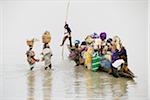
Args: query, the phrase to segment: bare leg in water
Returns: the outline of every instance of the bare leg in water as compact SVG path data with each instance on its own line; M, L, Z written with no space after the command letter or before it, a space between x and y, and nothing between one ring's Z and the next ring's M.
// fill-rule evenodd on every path
M72 47L72 40L70 35L69 37L70 47Z
M60 46L63 46L65 42L68 37L69 36L64 36L62 43Z

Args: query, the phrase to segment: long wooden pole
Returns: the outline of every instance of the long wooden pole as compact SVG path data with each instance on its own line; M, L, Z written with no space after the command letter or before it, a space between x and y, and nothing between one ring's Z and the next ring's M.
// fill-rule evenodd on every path
M65 23L67 23L68 17L69 12L70 0L68 0L68 1L67 5L66 10ZM64 59L64 46L63 44L62 51L62 59Z

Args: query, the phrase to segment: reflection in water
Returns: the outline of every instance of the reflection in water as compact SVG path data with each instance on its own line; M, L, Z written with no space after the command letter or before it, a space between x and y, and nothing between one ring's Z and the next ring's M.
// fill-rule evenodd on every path
M134 81L128 79L122 78L114 78L114 77L103 72L93 72L87 69L82 66L70 66L64 65L64 66L57 69L53 71L49 70L41 70L40 73L42 74L38 74L36 75L39 79L40 76L42 79L39 83L35 84L35 72L34 71L30 71L28 74L28 100L35 100L35 94L41 92L43 100L50 100L52 99L57 100L58 98L67 99L72 99L72 98L76 100L80 99L85 100L97 99L98 100L100 99L105 100L128 100L129 91L128 93L129 88L133 86ZM35 92L35 85L38 85L38 89L40 85L43 88L41 89L40 90L39 92L37 88Z
M128 85L134 84L134 80L131 80L123 78L121 79L122 78L115 79L117 78L113 78L112 80L111 78L111 88L112 92L113 100L122 100L123 96L125 100L128 100L127 91L128 93L127 88L128 90ZM130 82L130 84L127 83Z
M28 79L28 84L27 82L28 86L28 96L27 100L34 100L34 92L35 88L34 90L35 84L35 75L34 71L30 71L28 74L27 81Z
M78 70L76 70L76 68L75 68L74 74L75 74L75 82L74 82L74 85L75 85L75 93L76 93L76 98L80 98L80 94L82 93L80 92L81 90L80 89L81 86L80 85L81 84L81 81L79 80L80 79L79 72ZM76 67L76 66L75 66Z
M93 87L91 86L93 86L92 82L92 78L91 80L92 76L89 70L88 70L86 71L85 72L85 77L87 89L87 94L88 98L92 97L93 93L92 89Z
M43 79L42 83L43 81L43 86L42 84L43 88L43 97L44 99L42 100L50 100L51 98L51 86L52 76L51 78L52 71L50 70L51 71L47 70L42 72L44 73L44 75Z
M128 83L129 81L131 85L135 81L123 78L115 78L111 76L106 73L100 72L92 72L88 70L85 70L84 72L86 85L87 91L87 98L95 98L104 99L108 100L106 99L112 99L113 97L113 100L122 100L123 97L126 100L127 100L127 95Z
M115 79L111 79L111 85L112 95L114 99L115 100L120 100L122 96L124 96L126 94L127 90L127 85L128 87L127 80L123 79L119 80L121 79L117 79L113 78Z
M86 86L87 90L87 97L90 98L98 98L102 99L103 97L101 96L105 95L103 93L103 87L99 86L101 85L101 81L103 80L100 80L100 76L99 73L95 72L91 72L90 70L85 70L84 74L85 72L84 76L85 75Z

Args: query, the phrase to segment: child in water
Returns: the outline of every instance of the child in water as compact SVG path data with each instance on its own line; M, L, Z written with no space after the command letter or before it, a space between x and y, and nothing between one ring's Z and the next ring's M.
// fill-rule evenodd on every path
M35 59L34 56L35 58L35 54L33 50L32 51L34 40L34 39L30 40L27 40L27 44L29 47L29 49L26 53L27 57L27 61L31 67L30 70L32 70L33 69L36 62L39 62L39 59Z

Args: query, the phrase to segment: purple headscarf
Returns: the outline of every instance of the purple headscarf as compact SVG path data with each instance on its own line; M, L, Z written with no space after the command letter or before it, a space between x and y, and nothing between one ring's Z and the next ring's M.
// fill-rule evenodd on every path
M104 32L101 32L100 35L100 39L105 40L107 36L108 35Z

